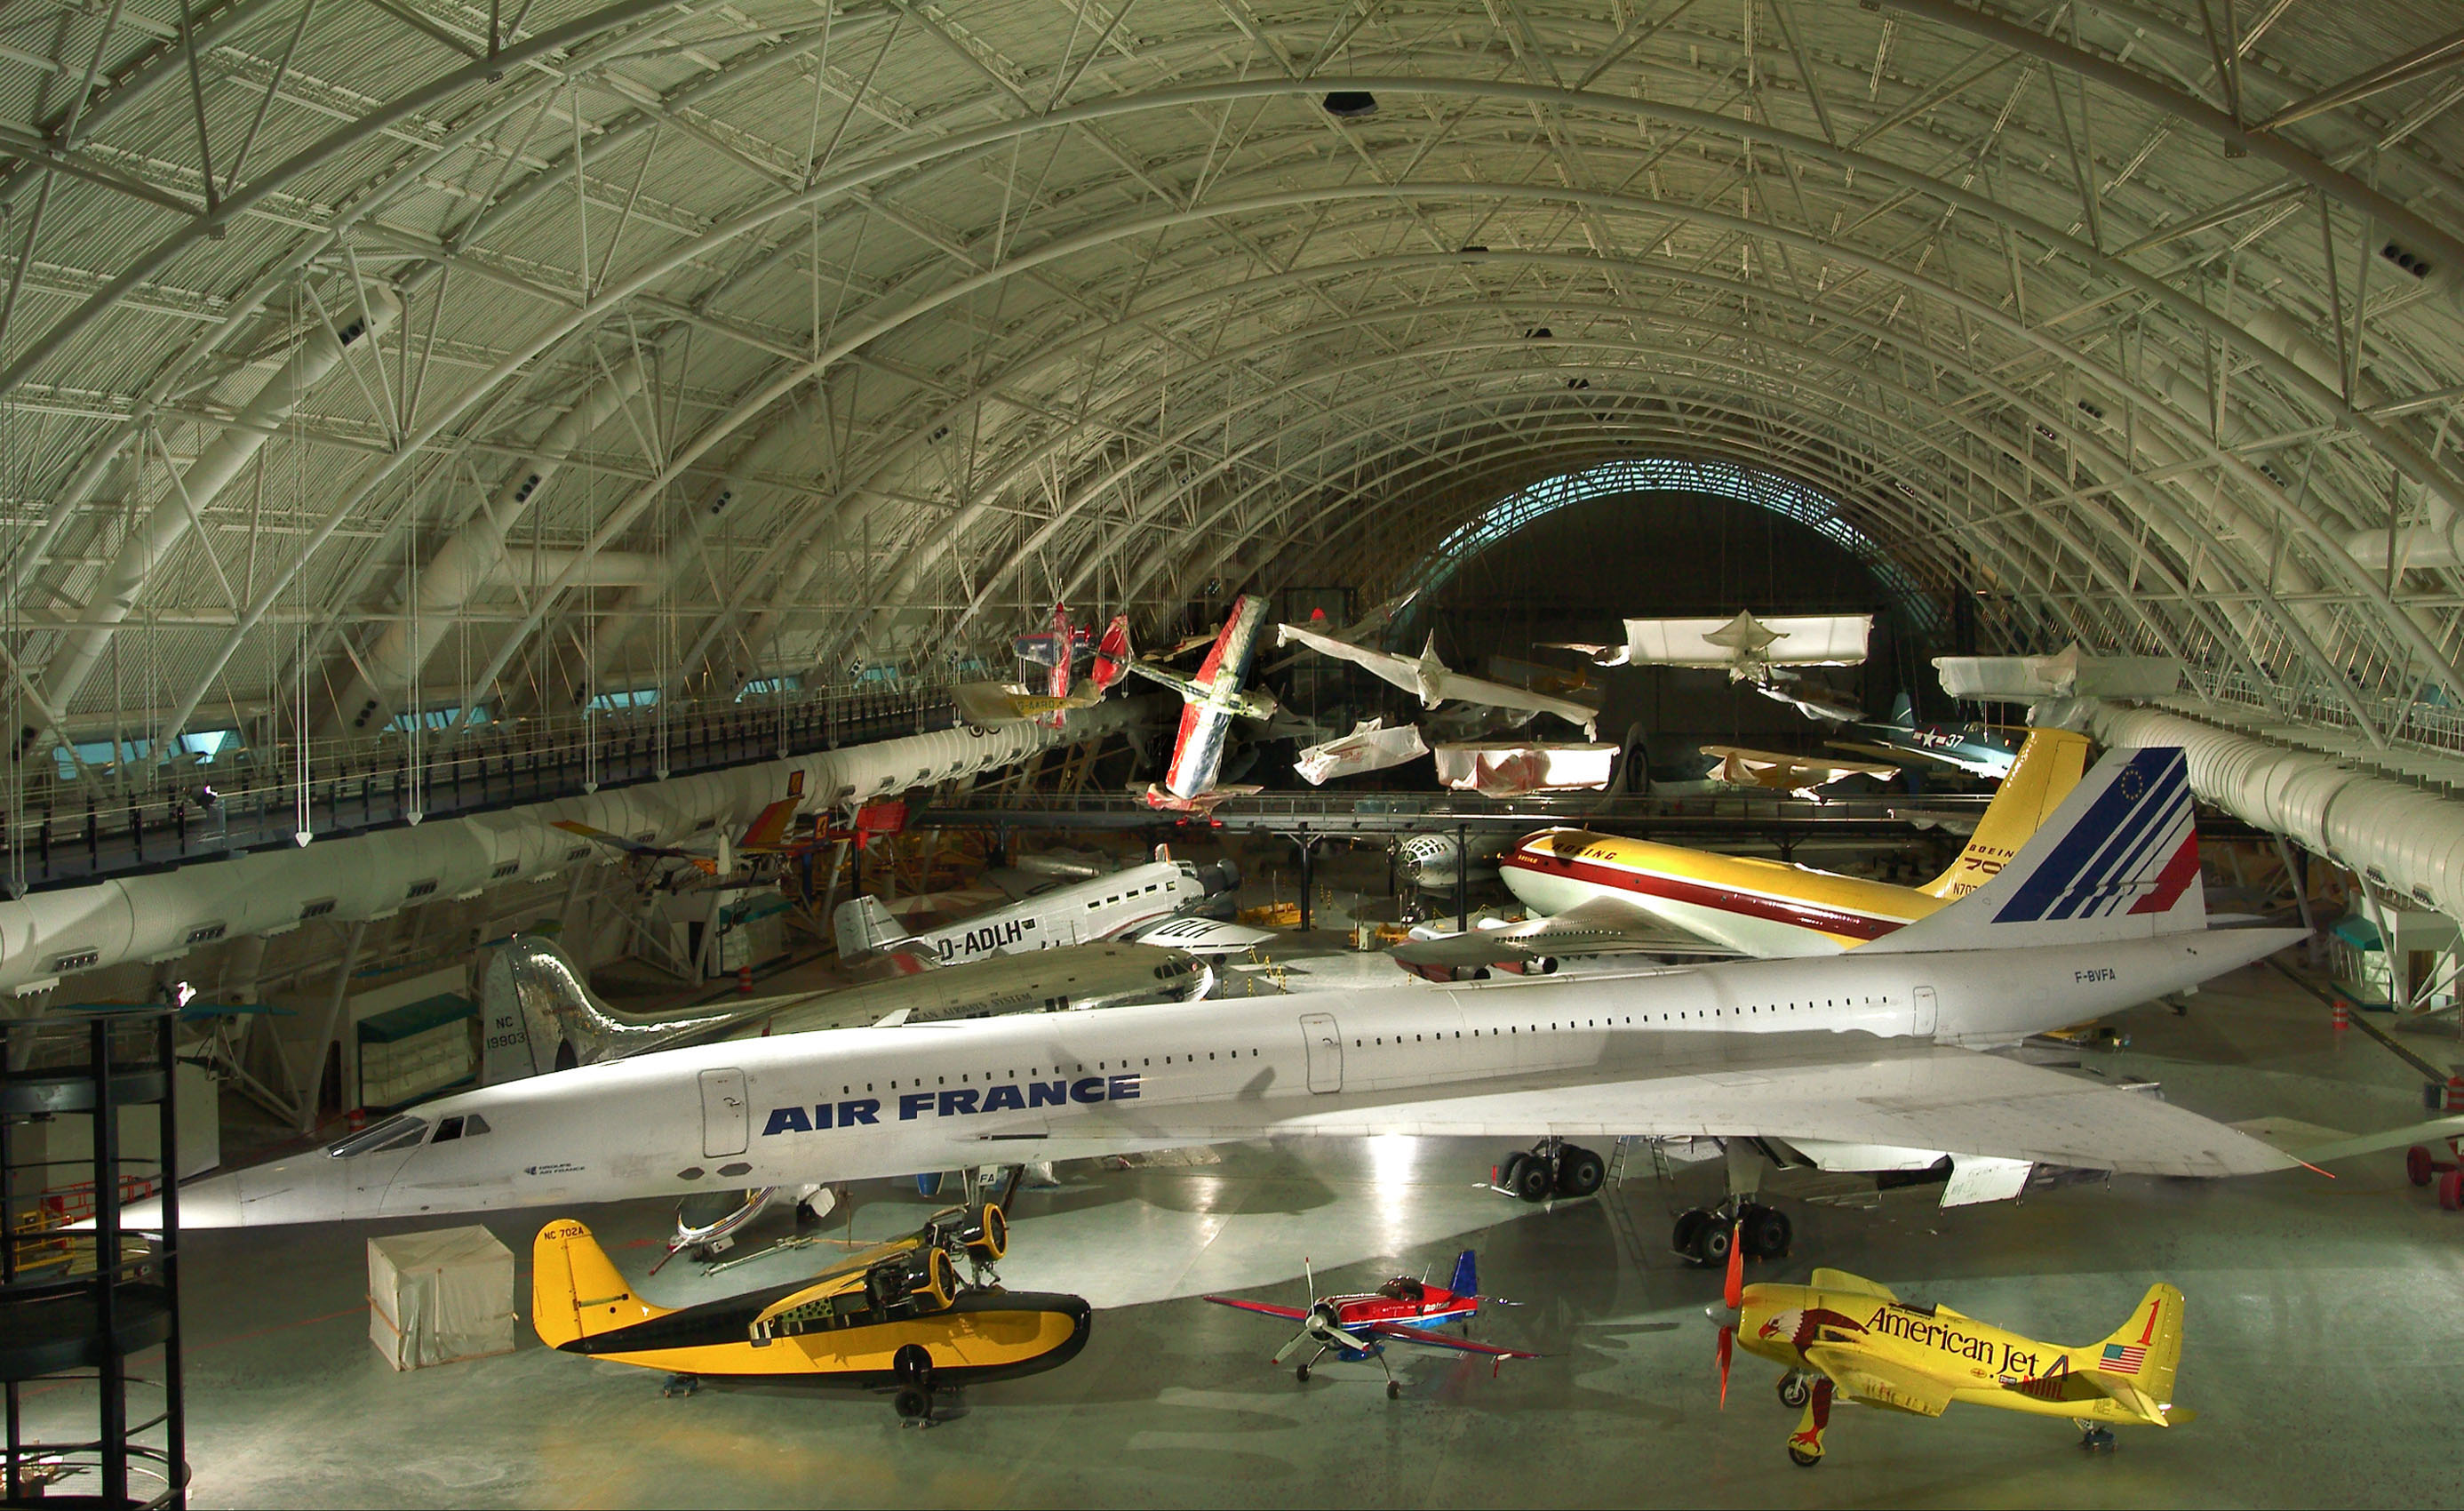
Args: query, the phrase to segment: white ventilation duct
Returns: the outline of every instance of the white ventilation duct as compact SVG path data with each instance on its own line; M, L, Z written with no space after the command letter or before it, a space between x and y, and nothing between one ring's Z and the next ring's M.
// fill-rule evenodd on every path
M491 581L542 589L557 582L564 571L579 565L580 569L572 587L634 587L662 580L668 569L664 559L645 553L621 551L583 552L570 549L509 547L502 552L491 574Z
M645 369L638 359L629 357L610 370L543 433L529 456L514 469L493 497L468 519L417 573L416 613L393 621L363 658L367 675L357 677L337 709L337 721L346 732L381 726L399 707L416 674L451 632L466 603L499 572L510 534L577 447L642 389ZM407 583L398 599L408 602L413 596Z
M2295 749L2157 709L2098 703L2089 710L2089 729L2107 745L2122 747L2179 746L2186 754L2192 789L2201 798L2265 831L2285 836L2365 878L2373 887L2464 922L2464 803L2315 752Z
M149 578L189 535L204 512L269 441L314 388L333 371L352 344L382 334L401 317L402 303L391 288L370 284L356 299L345 295L326 303L338 324L316 323L285 365L269 377L227 429L207 445L123 540L99 579L81 618L95 622L65 634L45 669L44 685L53 705L65 714L104 656L118 624L133 612Z
M702 567L705 543L725 522L730 505L761 475L793 463L799 451L812 446L826 433L825 421L812 408L810 394L790 400L756 440L735 460L705 500L681 521L662 558L665 570L641 582L597 627L595 673L602 677L624 665L624 653L648 615L655 611L678 584ZM817 532L837 544L833 532ZM804 583L799 580L792 590L800 593Z
M677 843L700 833L706 820L732 829L784 793L799 770L817 809L869 799L1010 764L1049 744L1077 742L1151 716L1155 700L1115 700L1072 713L1064 732L1023 722L984 736L953 729L563 799L251 854L0 901L0 991L29 992L75 971L172 959L220 940L283 932L312 919L352 922L386 918L405 907L538 878L567 867L613 860L616 853L550 825L566 819L655 843Z

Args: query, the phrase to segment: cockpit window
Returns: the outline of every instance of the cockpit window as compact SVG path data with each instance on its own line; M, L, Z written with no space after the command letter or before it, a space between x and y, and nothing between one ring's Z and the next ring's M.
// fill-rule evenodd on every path
M457 1116L442 1119L437 1127L432 1143L441 1144L457 1140L463 1136L465 1119Z
M475 1138L489 1133L492 1128L481 1115L472 1114L465 1119L464 1136Z
M428 1125L425 1120L407 1116L399 1116L329 1145L326 1151L330 1157L348 1159L364 1153L388 1151L415 1145L426 1133Z
M1421 1282L1415 1278L1398 1277L1384 1283L1379 1289L1378 1294L1387 1299L1416 1303L1423 1300L1424 1288Z

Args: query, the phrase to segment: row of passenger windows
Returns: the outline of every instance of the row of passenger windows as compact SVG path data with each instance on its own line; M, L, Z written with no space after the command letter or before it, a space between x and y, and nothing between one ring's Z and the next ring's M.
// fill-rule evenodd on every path
M1532 1023L1526 1028L1508 1024L1505 1032L1513 1036L1525 1032L1535 1033L1633 1026L1638 1022L1634 1014L1604 1019L1597 1018L1543 1025ZM1803 1003L1793 1002L1749 1006L1749 1014L1777 1013L1837 1008L1841 999L1826 999L1819 1004L1810 999ZM1654 1022L1689 1021L1725 1015L1723 1009L1715 1008L1706 1012L1683 1011L1641 1015L1640 1022L1646 1026ZM1850 1007L1888 1005L1888 997L1847 998ZM1354 1037L1355 1048L1385 1045L1385 1036ZM1450 1036L1456 1040L1464 1037L1464 1032L1457 1029ZM1472 1038L1484 1036L1482 1029L1469 1030ZM1424 1042L1424 1035L1414 1034L1412 1042ZM1493 1027L1485 1032L1493 1038L1498 1031ZM1437 1036L1441 1041L1448 1036L1442 1030ZM1404 1042L1398 1033L1395 1038L1397 1044Z
M1086 1066L1080 1062L1066 1068L1057 1063L1048 1072L1039 1065L1023 1074L1013 1068L1005 1074L1006 1080L1015 1081L1023 1074L1030 1080L1048 1075L1087 1075ZM1235 1049L1219 1052L1203 1052L1207 1061L1261 1057L1262 1052L1254 1047L1244 1050ZM1194 1064L1199 1061L1199 1052L1160 1056L1162 1065ZM1122 1072L1155 1067L1158 1060L1154 1056L1145 1056L1134 1061L1125 1057L1120 1064ZM987 1071L982 1078L983 1082L991 1083L1005 1078L1000 1073ZM1097 1071L1111 1073L1111 1061L1098 1060ZM887 1081L887 1090L897 1091L902 1085L898 1079ZM961 1084L975 1084L971 1073L961 1073ZM923 1085L921 1077L907 1081L909 1087L919 1088ZM947 1085L947 1076L934 1077L935 1086ZM842 1096L852 1096L852 1083L842 1086ZM876 1083L867 1082L867 1093L877 1093Z
M1141 889L1133 888L1124 894L1112 895L1101 900L1089 900L1086 905L1089 911L1095 910L1103 906L1120 903L1126 898L1133 899L1163 889L1165 883L1151 883Z
M1509 1034L1574 1030L1580 1028L1635 1026L1638 1018L1629 1014L1619 1017L1591 1018L1580 1021L1551 1022L1544 1027L1537 1023L1523 1026L1507 1025L1505 1031ZM1813 1001L1749 1006L1749 1011L1756 1013L1811 1011L1818 1007L1837 1009L1840 999L1826 999L1818 1004ZM1004 1074L987 1070L982 1078L982 1083L992 1083L1004 1078L1015 1082L1023 1075L1028 1078L1040 1078L1047 1074L1044 1067L1035 1066L1023 1074L1014 1068ZM1262 1051L1253 1048L1203 1052L1205 1060L1237 1059L1245 1055L1251 1058L1261 1057ZM1664 1022L1722 1015L1722 1010L1715 1008L1707 1013L1683 1011L1659 1013L1657 1021ZM1199 1052L1191 1052L1183 1055L1167 1055L1160 1057L1164 1066L1199 1063ZM1134 1062L1125 1057L1120 1064L1121 1071L1155 1068L1156 1057L1145 1055ZM1354 1039L1355 1048L1386 1045L1386 1036L1361 1036ZM1850 1006L1887 1005L1888 999L1869 996L1859 999L1849 999ZM1067 1074L1082 1075L1087 1073L1084 1063L1075 1063L1067 1069ZM1107 1058L1097 1061L1098 1072L1111 1072L1111 1062ZM960 1073L961 1084L976 1084L972 1073ZM893 1079L887 1082L887 1090L901 1090L901 1080ZM905 1082L908 1087L920 1088L924 1081L919 1078ZM842 1086L842 1096L853 1096L852 1082ZM881 1088L872 1082L867 1082L865 1091L877 1094ZM1454 1030L1450 1036L1458 1041L1465 1036L1465 1031ZM1416 1033L1411 1042L1427 1042L1428 1035ZM947 1085L947 1076L934 1077L935 1086ZM1048 1073L1055 1076L1065 1074L1064 1068L1057 1063ZM1484 1036L1484 1030L1476 1028L1468 1032L1474 1039ZM1640 1022L1646 1026L1655 1020L1653 1014L1642 1014ZM1492 1027L1485 1031L1487 1036L1494 1037L1498 1031ZM1441 1041L1450 1035L1441 1030L1436 1036ZM1398 1033L1393 1036L1398 1045L1404 1042Z

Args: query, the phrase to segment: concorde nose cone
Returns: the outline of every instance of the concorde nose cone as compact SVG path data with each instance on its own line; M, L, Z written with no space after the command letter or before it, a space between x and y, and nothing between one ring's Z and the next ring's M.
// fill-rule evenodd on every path
M219 1175L182 1186L178 1195L179 1220L182 1230L244 1227L238 1175ZM125 1229L157 1230L164 1225L163 1202L158 1195L123 1205L121 1221ZM72 1225L80 1230L92 1227L90 1220Z

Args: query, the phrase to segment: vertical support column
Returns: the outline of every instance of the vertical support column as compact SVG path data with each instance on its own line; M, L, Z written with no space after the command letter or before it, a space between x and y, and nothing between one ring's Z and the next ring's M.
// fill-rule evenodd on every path
M309 1084L301 1101L300 1131L305 1134L315 1129L321 1093L322 1071L326 1056L337 1041L337 1033L347 996L348 985L360 956L366 927L365 921L356 921L350 925L345 952L337 974L322 1033L314 1049ZM339 1092L348 1087L351 1078L347 1065L341 1068Z
M179 1240L177 1108L177 1011L160 1013L156 1033L156 1057L165 1074L164 1094L158 1107L158 1147L160 1166L161 1241L156 1247L157 1279L166 1293L168 1330L164 1347L165 1440L170 1506L185 1507L187 1476L180 1291L177 1254Z
M1458 932L1468 933L1468 870L1467 827L1459 823L1457 833L1458 843L1456 872L1458 910Z
M1313 841L1305 828L1297 835L1299 847L1300 874L1299 927L1304 933L1313 927L1312 899L1313 885Z
M101 1015L90 1025L90 1052L95 1079L93 1134L95 1282L98 1369L99 1472L103 1505L128 1505L126 1436L125 1361L118 1345L117 1306L121 1247L119 1192L119 1138L110 1053L112 1015ZM166 1076L176 1067L165 1065Z

